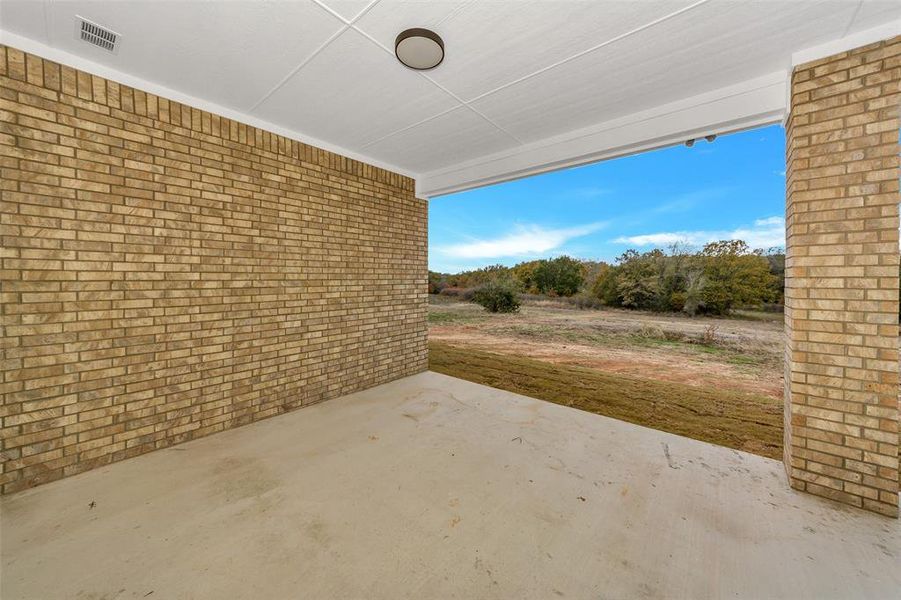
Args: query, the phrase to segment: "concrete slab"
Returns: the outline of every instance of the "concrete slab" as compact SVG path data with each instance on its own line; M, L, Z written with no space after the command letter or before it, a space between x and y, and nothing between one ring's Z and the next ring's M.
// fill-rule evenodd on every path
M790 491L779 462L640 427L435 374L426 373L269 420L150 454L2 499L2 599L27 598L478 598L897 598L901 587L901 522Z

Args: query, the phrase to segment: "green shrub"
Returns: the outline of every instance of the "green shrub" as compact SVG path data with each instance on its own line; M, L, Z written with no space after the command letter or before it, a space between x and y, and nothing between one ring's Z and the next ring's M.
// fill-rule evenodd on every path
M445 287L440 291L440 295L468 302L473 300L474 288Z
M735 308L761 305L766 302L781 302L783 281L779 273L785 257L773 250L768 254L752 250L742 240L726 240L707 244L702 251L693 253L680 246L673 247L669 253L657 249L642 253L631 249L618 258L615 265L598 269L591 291L604 305L665 312L680 311L692 316L700 313L715 314L727 314Z
M571 296L578 292L584 281L584 272L585 268L581 261L565 256L561 256L554 259L538 261L532 273L532 281L539 292L545 294L554 294L558 296Z
M520 300L535 299L545 296L560 299L580 308L616 307L665 312L681 312L693 316L697 314L726 314L735 309L783 304L785 254L778 247L767 251L752 250L742 240L726 240L708 244L699 252L677 243L666 250L656 249L645 252L629 249L612 264L562 257L522 262L512 267L496 265L455 274L429 273L429 292L471 302L477 289L485 288L478 303L495 312L516 310L518 293ZM512 288L502 294L498 288Z
M498 312L509 313L518 311L520 307L520 303L516 286L512 281L500 279L488 282L482 285L475 290L472 297L472 301L480 305L490 312Z
M570 297L566 298L567 301L574 306L580 309L601 309L605 304L597 297L587 292L580 292Z
M728 314L735 306L758 306L764 302L772 299L775 294L774 276L771 272L770 262L767 258L750 250L746 243L740 240L725 240L706 244L701 253L704 266L705 285L702 293L704 305L707 312L715 314Z

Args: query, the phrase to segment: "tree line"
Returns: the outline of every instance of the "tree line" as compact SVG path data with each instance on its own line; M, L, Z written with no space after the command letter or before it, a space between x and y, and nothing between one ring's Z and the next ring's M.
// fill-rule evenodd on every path
M496 265L457 274L429 273L429 293L460 296L477 301L491 310L517 310L517 294L532 294L571 298L581 306L607 306L666 312L684 312L688 314L725 314L736 308L768 304L781 305L783 301L785 255L781 249L753 250L742 240L726 240L710 243L695 251L680 245L643 252L629 249L612 263L577 259L566 256L522 262L512 267Z

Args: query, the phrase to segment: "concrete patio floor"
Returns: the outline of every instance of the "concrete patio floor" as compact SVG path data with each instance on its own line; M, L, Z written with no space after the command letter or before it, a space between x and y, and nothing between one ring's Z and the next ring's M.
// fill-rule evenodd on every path
M19 493L2 499L2 598L163 598L718 598L897 598L901 583L901 522L790 491L781 463L431 373L423 374Z

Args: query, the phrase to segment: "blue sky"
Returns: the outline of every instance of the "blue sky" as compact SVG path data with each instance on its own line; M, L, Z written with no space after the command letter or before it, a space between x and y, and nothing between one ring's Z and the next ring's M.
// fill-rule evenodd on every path
M778 125L719 137L712 143L701 140L692 147L678 146L431 199L429 207L429 269L453 273L494 264L512 265L522 261L565 254L578 258L612 261L630 247L644 251L669 245L676 240L698 247L711 240L741 238L754 247L784 246L784 130Z

